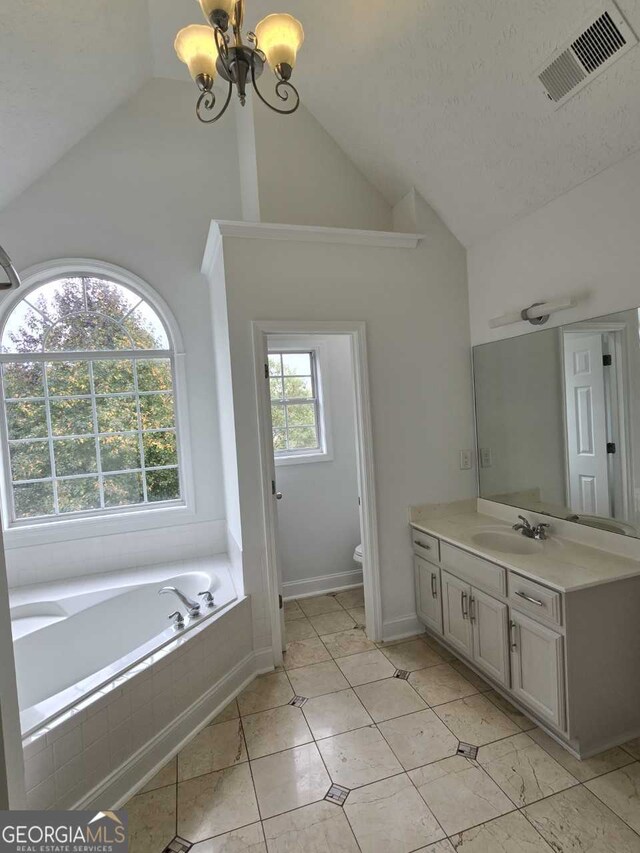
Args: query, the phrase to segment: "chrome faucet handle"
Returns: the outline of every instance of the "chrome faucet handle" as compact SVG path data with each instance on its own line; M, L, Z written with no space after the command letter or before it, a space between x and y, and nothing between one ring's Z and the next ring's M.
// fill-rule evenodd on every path
M168 618L174 620L174 628L179 629L183 629L185 625L184 616L178 611L170 614Z
M518 515L518 517L522 522L526 529L531 529L531 525L528 519L522 515Z
M539 523L534 529L534 538L540 540L547 540L547 535L546 531L551 528L551 525L547 523Z
M215 606L213 594L209 591L198 592L198 596L203 598L207 605L211 608Z

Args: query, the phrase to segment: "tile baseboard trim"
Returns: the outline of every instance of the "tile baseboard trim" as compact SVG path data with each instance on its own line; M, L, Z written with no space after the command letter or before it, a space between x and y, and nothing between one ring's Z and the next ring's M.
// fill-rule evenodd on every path
M424 633L425 628L422 622L418 619L417 615L414 613L383 623L383 641L388 641L400 639L413 636Z
M283 583L283 596L285 601L335 592L339 592L363 585L363 575L362 570L353 570L351 571L319 576L298 581L288 581Z
M274 670L273 653L270 647L251 651L223 677L204 693L199 699L176 718L156 737L146 744L73 806L72 810L102 809L107 803L109 808L121 808L128 800L142 789L147 782L188 744L198 732L204 728L259 674Z

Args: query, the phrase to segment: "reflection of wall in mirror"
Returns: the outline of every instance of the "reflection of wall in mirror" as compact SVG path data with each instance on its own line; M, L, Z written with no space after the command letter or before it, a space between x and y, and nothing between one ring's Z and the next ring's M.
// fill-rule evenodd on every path
M479 451L488 450L485 461L491 464L487 467L480 466L480 496L534 509L544 507L551 513L555 507L561 514L567 502L565 492L566 487L562 390L562 357L558 329L549 329L476 347L474 351L474 370L476 383L478 442Z

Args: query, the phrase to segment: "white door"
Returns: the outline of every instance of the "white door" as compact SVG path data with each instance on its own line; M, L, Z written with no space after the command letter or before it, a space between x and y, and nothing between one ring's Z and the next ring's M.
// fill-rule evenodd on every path
M508 648L508 620L507 605L478 590L473 588L471 592L470 615L473 631L473 661L481 668L485 670L494 679L507 687L509 683Z
M416 556L414 560L416 587L416 598L418 615L427 626L442 635L442 616L440 568Z
M571 510L578 514L610 516L610 500L608 470L604 372L603 363L603 343L601 333L564 333L564 347L565 399L567 432L567 447L570 501Z
M512 691L516 697L540 716L559 729L564 730L564 683L563 636L511 608L510 617L511 668L512 680Z
M443 570L441 574L442 583L441 587L442 593L443 617L443 635L453 647L457 648L460 652L469 657L472 653L472 636L471 623L469 617L469 602L471 590L470 586Z

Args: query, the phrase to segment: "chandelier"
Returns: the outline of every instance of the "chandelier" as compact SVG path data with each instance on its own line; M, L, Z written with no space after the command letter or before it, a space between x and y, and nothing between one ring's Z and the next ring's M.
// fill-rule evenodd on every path
M251 84L261 101L274 111L285 115L295 113L300 103L300 97L290 78L296 63L297 53L304 40L304 31L299 21L287 14L270 14L257 25L255 32L249 32L243 40L244 0L198 0L209 25L190 25L178 32L175 42L175 49L179 59L187 65L191 76L200 91L196 109L197 117L204 123L216 122L227 110L235 85L241 105L246 105L247 85ZM258 87L257 80L262 74L266 62L276 77L275 94L281 104L270 103ZM228 84L222 105L218 108L214 84L217 75Z

